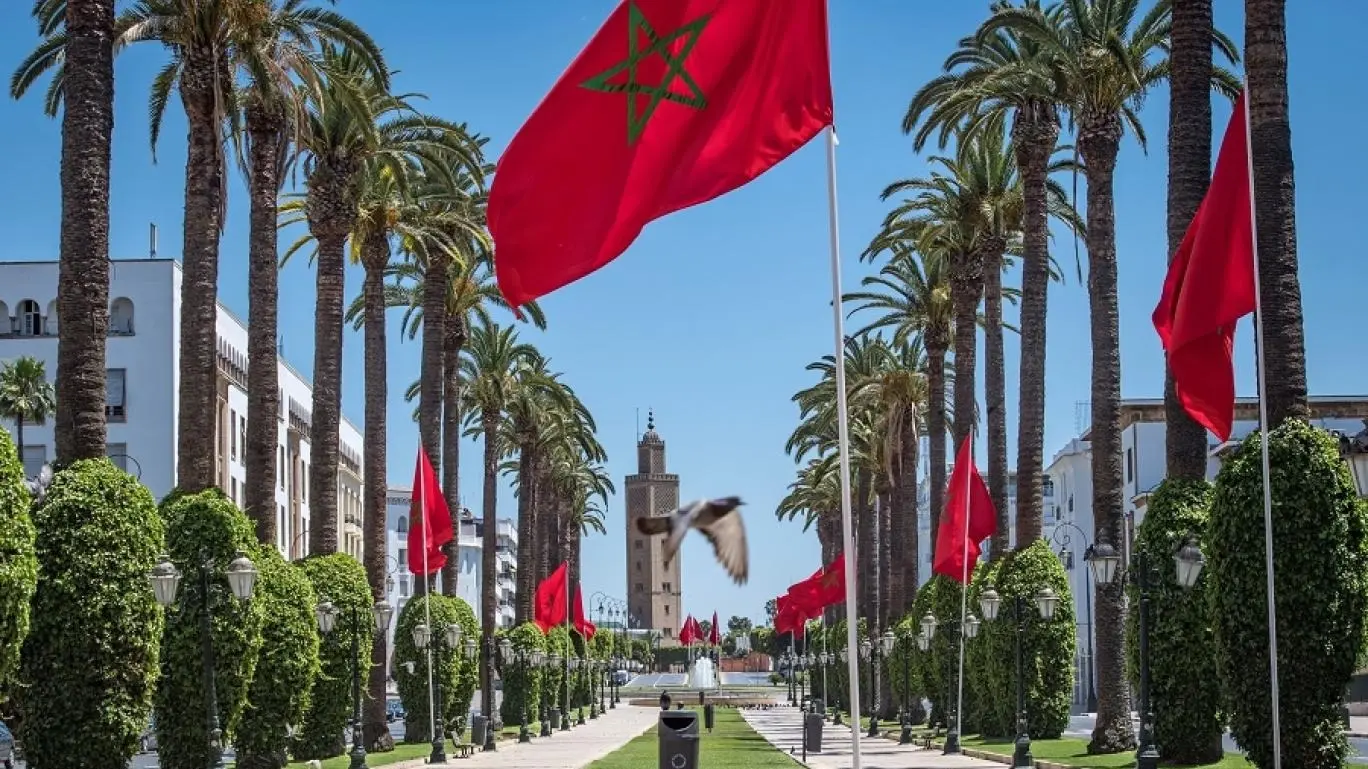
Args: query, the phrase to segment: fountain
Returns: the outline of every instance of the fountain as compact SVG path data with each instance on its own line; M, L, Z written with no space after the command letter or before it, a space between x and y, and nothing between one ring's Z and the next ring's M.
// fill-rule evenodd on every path
M711 689L717 687L717 677L713 661L706 657L700 657L694 664L688 679L688 687L698 689Z

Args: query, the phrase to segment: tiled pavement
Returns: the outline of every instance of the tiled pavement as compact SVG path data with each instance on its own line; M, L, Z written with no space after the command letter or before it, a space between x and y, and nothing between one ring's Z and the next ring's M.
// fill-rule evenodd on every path
M1002 769L1002 764L961 755L945 756L938 750L924 750L885 739L861 736L861 769ZM792 749L795 760L802 757L802 715L797 708L780 707L767 710L743 710L742 715L757 732L784 753ZM808 753L806 765L812 769L851 769L853 763L851 734L848 726L836 727L826 724L821 753Z

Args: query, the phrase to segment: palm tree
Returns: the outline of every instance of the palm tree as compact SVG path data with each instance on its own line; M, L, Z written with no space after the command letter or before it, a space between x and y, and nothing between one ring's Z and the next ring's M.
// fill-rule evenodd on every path
M1295 189L1287 83L1287 40L1285 0L1246 0L1245 63L1247 75L1251 149L1254 169L1253 196L1255 200L1264 350L1261 354L1264 367L1270 428L1289 418L1308 419L1304 336L1295 224Z
M56 390L55 453L59 463L106 455L106 342L109 319L109 180L113 120L113 42L115 38L114 0L35 0L32 11L43 39L38 49L21 65L11 81L11 95L19 99L36 78L53 66L62 67L50 88L44 111L55 116L64 90L74 96L62 115L61 196L62 200L58 297L58 318L80 321L60 323Z
M0 363L0 417L7 418L15 423L15 443L22 464L24 457L24 429L26 423L41 424L56 410L54 386L48 382L44 362L31 356L22 356L12 361Z

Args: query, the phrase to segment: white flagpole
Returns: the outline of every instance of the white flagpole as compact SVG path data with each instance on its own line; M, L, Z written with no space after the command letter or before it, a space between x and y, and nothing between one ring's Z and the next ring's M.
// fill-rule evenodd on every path
M861 769L860 688L859 674L857 596L855 576L857 572L850 480L850 456L846 382L844 363L845 334L843 316L836 177L836 154L837 138L832 126L826 130L827 152L830 258L833 298L832 302L834 325L836 395L843 541L846 579L846 607L850 722L852 746L852 769Z
M444 740L444 735L439 733L436 720L433 660L433 647L441 635L434 630L432 623L430 599L432 591L429 579L430 522L425 498L426 474L420 472L417 492L419 501L423 539L423 578L425 587L424 598L425 622L429 630L429 641L426 649L428 681L430 732L434 740ZM425 449L420 446L420 469L426 456Z
M967 617L967 592L971 569L969 562L969 538L971 502L973 447L973 429L965 439L969 448L968 454L969 464L964 470L964 512L961 619L959 637L958 662L957 697L955 724L955 732L957 736L962 735L962 718L965 648L965 639L964 630ZM957 742L954 751L959 752ZM951 747L947 738L947 749Z
M1258 231L1254 192L1254 169L1252 153L1252 127L1249 93L1247 83L1243 91L1246 155L1250 200L1251 249L1254 266L1255 325L1259 415L1261 435L1261 459L1265 545L1267 622L1268 629L1271 710L1273 749L1273 769L1281 769L1280 698L1272 502L1270 472L1269 437L1269 424L1266 399L1267 373L1264 359L1265 343L1259 272Z

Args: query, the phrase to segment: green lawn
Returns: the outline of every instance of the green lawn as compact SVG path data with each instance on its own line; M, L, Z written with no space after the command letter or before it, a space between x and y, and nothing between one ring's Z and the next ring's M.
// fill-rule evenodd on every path
M701 749L700 765L713 769L793 769L798 766L790 757L778 751L747 725L736 710L728 708L715 709L716 721L714 731L710 734L702 728L702 716L700 712ZM587 769L639 769L656 764L658 747L655 726L607 756L591 764Z
M376 767L394 763L428 757L431 752L431 743L412 744L404 743L397 743L393 751L368 754L366 760L368 767ZM350 764L350 754L344 754L321 761L323 769L346 769ZM288 769L305 769L307 762L292 762L287 765ZM450 743L447 744L448 756L452 755Z
M1133 752L1095 756L1087 754L1087 740L1064 738L1055 740L1037 740L1032 742L1031 749L1033 758L1086 769L1124 769L1136 765ZM975 748L1009 757L1013 751L1013 739L985 739L972 734L962 739L962 745L967 748ZM1241 754L1228 753L1220 762L1189 767L1189 769L1249 769L1253 766Z

